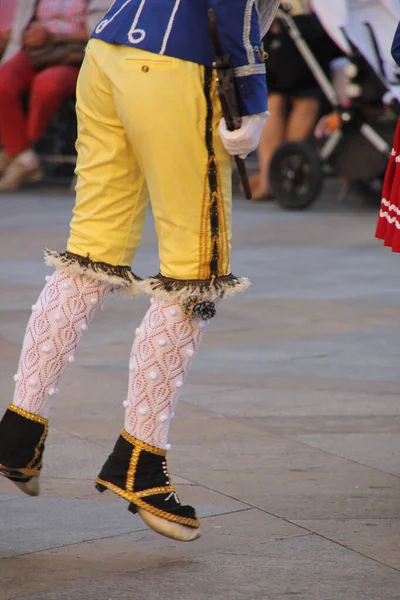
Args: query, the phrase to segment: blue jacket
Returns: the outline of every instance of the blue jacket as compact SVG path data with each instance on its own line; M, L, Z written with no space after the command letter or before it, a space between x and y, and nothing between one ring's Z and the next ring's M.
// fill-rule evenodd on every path
M259 23L254 0L115 0L110 9L94 30L92 37L97 38L109 43L137 47L153 53L163 54L211 67L214 59L210 38L207 14L207 9L212 8L216 14L223 51L231 54L238 86L240 110L242 115L255 114L267 110L267 96L265 67L259 56L261 47Z
M392 55L395 61L400 68L400 22L399 24L396 31L391 50L392 51Z

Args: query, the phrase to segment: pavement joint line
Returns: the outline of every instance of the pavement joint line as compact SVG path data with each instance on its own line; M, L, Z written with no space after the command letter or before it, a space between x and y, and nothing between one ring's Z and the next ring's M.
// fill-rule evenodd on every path
M398 397L399 396L398 392L371 391L365 390L360 391L358 390L345 390L349 393L364 394L370 396L374 396L378 393L381 395ZM334 394L338 393L342 393L342 390L337 389L333 389L329 387L318 387L310 386L310 388L301 388L302 391L307 392L331 392ZM284 391L293 392L293 388L280 386L274 387L271 386L269 389L275 391ZM253 389L246 386L239 386L227 391L244 391ZM210 396L219 394L219 391L210 392ZM252 386L256 389L264 389L264 386ZM399 416L397 415L384 415L387 416ZM364 416L370 416L367 412ZM333 379L329 381L335 382L336 380ZM381 383L386 384L382 381L377 383ZM312 382L317 381L319 380L312 380ZM181 401L188 401L183 399Z
M340 517L318 518L308 518L303 520L310 521L336 521L340 522L347 521L369 521L367 520L376 521L400 521L400 517L356 517L352 516L353 517ZM296 523L296 521L293 522Z
M309 377L305 380L310 382L310 386L298 388L303 391L318 392L322 392L327 391L335 393L341 391L337 389L338 383L338 379L319 378L313 379ZM269 380L270 376L253 375L249 376L242 374L244 378L248 377L248 384L240 387L241 390L264 389L265 387L265 380ZM353 393L357 393L374 396L377 394L388 396L394 396L398 397L398 392L376 391L369 391L365 389L347 389L346 392ZM365 385L365 381L358 379L349 379L345 380L345 384L354 384L358 382L361 386ZM278 386L275 387L271 386L270 390L285 390L289 392L293 392L293 387ZM378 380L377 380L367 382L378 385L387 385L388 381ZM289 381L300 379L296 376L292 376L288 375L284 377ZM205 371L197 371L196 375L200 376L205 374ZM321 380L325 382L329 381L332 385L322 385ZM389 382L392 384L398 384L398 382ZM258 377L261 381L255 381Z
M396 572L400 572L400 567L395 567L383 562L376 558L367 555L355 549L350 547L345 544L331 538L326 535L323 535L311 530L306 529L312 534L316 535L321 538L329 542L333 543L354 553L365 558L383 566L391 569Z
M258 431L263 434L283 439L289 439L304 446L317 450L325 454L363 466L396 478L396 479L400 479L400 475L393 474L363 463L359 461L339 455L329 451L311 445L304 441L294 438L290 435L281 434L277 432L267 431L256 426L257 420L258 419L254 418L255 424L244 423L236 417L232 417L221 412L217 412L210 408L206 408L202 407L202 410L240 425L249 427ZM101 444L92 439L86 437L82 437L57 426L53 426L53 430L64 434L78 440L87 442L99 448L104 448ZM182 401L196 408L198 405L188 400L182 399ZM223 390L226 391L241 391L241 389L245 390L247 388L233 388L230 390ZM192 481L190 479L184 478L188 481ZM69 478L59 478L60 479L71 479ZM390 393L386 395L396 395ZM217 390L214 394L218 394Z
M333 338L339 338L351 334L355 334L359 333L366 334L377 332L383 333L388 332L392 332L394 328L393 326L383 326L369 328L364 325L359 325L359 326L340 333L326 332L328 331L315 332L311 335L299 334L284 339L283 342L295 341L300 341L305 342L315 340L326 337ZM341 354L339 350L335 352L310 354L285 359L291 362L304 359L305 358L314 358L334 356L338 356ZM243 344L241 340L236 343L230 340L229 344L229 348L238 349L246 348L250 349L254 347L254 344L248 343ZM277 340L272 340L261 345L264 349L283 343ZM219 344L214 342L208 347L214 350L219 349L226 349L226 343ZM247 332L256 332L256 329L246 329ZM396 325L396 329L400 329L400 325ZM278 333L278 328L275 329L276 333ZM219 339L223 338L222 334Z
M70 547L78 546L82 544L88 544L93 542L129 536L136 536L142 534L154 534L155 532L151 530L148 526L143 523L143 529L139 529L134 531L101 537L94 539L91 538L74 543L68 543L46 549L38 550L8 557L0 558L0 563L17 559L22 557L34 555ZM229 510L226 512L216 515L210 515L201 518L201 521L212 518L239 513L246 512L253 510L253 507L246 507L233 510ZM128 571L123 573L126 574L130 572ZM85 498L80 500L86 500ZM142 568L148 568L147 566Z
M395 571L400 573L400 567L398 568L392 566L385 563L347 546L344 544L327 536L314 531L303 525L301 525L295 521L256 506L248 502L244 502L229 495L219 492L208 486L202 485L203 488L213 491L233 500L240 502L246 505L251 509L257 510L282 521L300 528L309 533L303 535L312 534L333 543L359 555L364 557L384 566L389 567ZM325 520L332 520L330 519L322 519ZM343 521L343 518L339 519Z
M47 475L40 478L44 482L57 480L64 481L74 481L89 482L93 482L95 481L95 477L93 478L89 478L85 477L81 478L77 477L67 477L53 476ZM194 482L193 482L186 478L181 478L183 479L193 485L193 486L197 485L199 485ZM186 484L176 484L179 485L188 485ZM175 474L176 477L179 477L179 475ZM20 497L19 493L16 497ZM1 493L0 496L1 498ZM11 494L6 494L9 495Z
M88 443L93 445L104 450L103 446L97 442L93 440L86 437L82 437L78 435L57 427L56 426L52 426L52 430L55 431L62 433L73 438L77 440L88 442ZM54 446L58 444L63 442L54 442ZM69 479L67 478L61 478L64 479ZM50 443L53 444L53 442Z
M317 450L320 452L351 463L382 473L389 477L393 477L396 479L400 479L400 475L393 474L373 466L365 464L357 460L342 456L326 450L312 446L301 440L290 438L290 439L315 450ZM279 436L284 438L286 436Z
M270 539L263 541L259 541L255 542L255 544L252 548L260 546L267 546L276 542L284 542L290 539L309 538L307 537L318 535L314 532L309 532L287 537L279 537ZM255 552L248 553L231 551L227 550L218 551L218 555L227 555L246 556L253 555Z
M304 441L276 432L266 431L252 424L244 423L236 418L235 417L231 417L215 411L209 408L205 408L204 410L223 417L227 420L235 423L239 425L246 426L256 430L266 435L284 439L289 439L293 442L295 442L307 447L342 460L350 462L378 472L397 479L400 479L400 475L393 474L363 463L359 461L336 454L330 451L313 446ZM196 403L191 406L197 407ZM255 422L258 419L254 418Z

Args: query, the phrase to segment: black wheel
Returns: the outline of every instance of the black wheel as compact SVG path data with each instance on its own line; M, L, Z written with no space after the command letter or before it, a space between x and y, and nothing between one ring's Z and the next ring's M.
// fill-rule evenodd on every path
M292 142L282 145L273 156L270 167L270 185L272 193L278 204L287 210L303 210L307 208L315 202L321 190L323 179L322 171L320 161L314 149L308 144L304 142Z

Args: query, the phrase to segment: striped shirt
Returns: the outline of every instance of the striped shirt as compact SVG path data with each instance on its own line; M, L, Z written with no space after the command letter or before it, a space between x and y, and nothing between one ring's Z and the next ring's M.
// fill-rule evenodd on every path
M16 6L16 0L0 0L0 34L9 33L12 29L14 18Z
M36 19L46 27L46 29L52 33L63 33L68 34L86 31L86 24L87 0L40 0L36 13Z

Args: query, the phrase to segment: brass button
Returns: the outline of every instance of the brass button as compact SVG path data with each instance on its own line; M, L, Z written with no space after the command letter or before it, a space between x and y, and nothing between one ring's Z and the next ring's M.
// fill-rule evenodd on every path
M145 66L142 66L142 71L146 73L149 71L149 67L147 65L143 65Z

